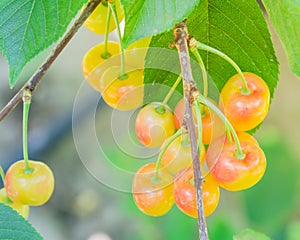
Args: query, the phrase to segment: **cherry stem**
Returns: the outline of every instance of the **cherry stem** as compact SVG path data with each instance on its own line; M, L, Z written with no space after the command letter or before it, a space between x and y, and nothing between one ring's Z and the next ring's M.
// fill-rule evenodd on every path
M102 58L106 59L110 57L111 55L108 51L108 40L109 30L110 22L112 13L111 11L111 7L110 9L107 5L108 9L107 13L106 26L104 40L104 51L101 55Z
M230 144L232 141L232 136L230 130L226 124L226 129L225 129L228 141Z
M4 186L5 176L2 166L1 168L1 166L0 164L0 176Z
M31 101L31 96L32 98L31 92L28 88L27 90L24 90L23 98L23 155L25 166L24 174L25 173L30 173L34 170L31 168L30 169L28 154L28 118Z
M236 132L231 124L224 114L220 111L218 107L217 107L211 102L207 99L200 95L198 97L198 101L207 106L215 112L221 119L225 124L227 129L229 130L232 135L236 145L237 149L235 156L239 159L241 160L245 158L245 154L242 149L241 145Z
M177 79L168 93L164 99L162 103L163 104L159 106L155 109L157 113L162 114L166 113L165 112L165 107L169 100L173 94L178 85L181 81L182 80L182 76L180 75Z
M182 130L180 128L176 133L169 138L167 140L164 144L162 149L161 149L157 159L156 164L154 179L158 179L158 173L161 162L162 157L164 153L165 153L167 149L174 140L182 134Z
M121 73L119 77L120 81L121 80L127 79L127 75L125 71L125 59L124 46L122 38L120 26L117 14L115 3L108 3L109 6L111 10L114 20L116 26L119 39L121 51Z
M202 72L203 82L203 93L204 97L207 97L208 95L208 81L206 69L203 61L197 49L192 47L190 49L192 53L193 53L196 58L198 62Z
M225 60L232 65L239 74L241 78L243 85L242 90L241 88L241 93L245 95L249 95L251 92L247 84L247 82L243 73L237 64L228 56L222 52L214 48L195 40L195 38L193 38L190 40L190 44L193 46L197 47L198 49L205 50L209 52L213 53L221 57Z
M197 146L198 144L198 149L199 155L201 155L202 145L202 118L201 114L200 105L198 101L197 100L193 102L194 106L195 106L196 114L198 129L198 141Z
M187 126L190 138L191 152L193 165L195 185L196 193L197 204L199 239L202 240L209 240L204 211L203 196L202 194L203 190L203 180L202 173L200 168L200 164L198 151L197 140L195 130L193 115L190 101L192 97L192 93L196 88L196 84L193 79L187 42L190 37L187 28L186 23L186 19L180 23L175 25L173 30L174 36L174 44L177 49L179 57L183 81L184 97L185 109L184 120L183 124Z
M173 94L177 87L181 81L182 80L182 76L180 74L177 79L168 93L164 99L162 104L165 105L166 105Z

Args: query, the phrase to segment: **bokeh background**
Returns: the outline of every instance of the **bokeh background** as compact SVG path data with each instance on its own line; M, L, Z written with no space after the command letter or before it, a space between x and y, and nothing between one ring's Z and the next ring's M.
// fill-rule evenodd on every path
M56 186L54 194L50 201L44 206L31 208L29 221L43 236L45 240L140 240L197 239L197 221L182 214L175 206L166 216L156 218L147 216L141 213L134 204L131 194L115 184L100 181L91 174L78 154L74 142L72 128L73 104L84 81L81 71L81 61L86 51L103 40L103 36L97 36L82 27L50 69L34 94L29 121L29 152L31 159L45 161L55 172ZM268 167L265 176L254 188L241 192L232 192L222 191L219 205L215 213L207 218L209 233L212 240L231 239L233 235L246 228L250 228L263 232L276 240L300 240L300 147L300 122L299 99L300 79L291 73L286 56L278 39L271 28L272 37L280 64L280 80L268 115L263 125L255 134L267 157ZM88 97L80 99L80 111L76 111L76 136L82 136L81 142L85 142L86 156L92 163L98 162L93 170L103 174L114 183L123 182L122 178L116 174L105 171L99 164L105 156L88 150L93 143L86 133L94 126L97 138L105 154L115 166L128 171L135 171L149 159L134 159L116 145L112 136L111 126L112 110L99 98L97 104ZM22 158L22 109L20 105L6 118L0 124L0 162L5 170L13 162ZM4 58L0 55L0 107L2 108L47 55L50 50L48 49L33 61L23 74L18 85L11 91L8 85L8 67ZM131 146L126 138L126 127L123 135L118 135L121 145L130 152ZM110 35L110 39L117 39L114 32ZM97 93L90 89L94 97ZM95 122L91 126L91 116Z

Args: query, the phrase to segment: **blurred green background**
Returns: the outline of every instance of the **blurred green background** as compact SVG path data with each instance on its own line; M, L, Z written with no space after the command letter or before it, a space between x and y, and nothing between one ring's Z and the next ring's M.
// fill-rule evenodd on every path
M197 221L182 214L175 206L167 215L157 218L147 216L141 213L134 204L131 194L126 192L130 184L130 176L125 179L117 173L111 173L101 168L102 155L89 150L92 143L87 133L89 128L95 127L99 143L112 163L121 169L134 172L147 161L153 161L154 158L135 159L119 149L112 137L111 126L112 110L100 101L97 105L94 126L90 125L95 109L95 102L89 102L89 96L82 100L83 109L76 114L79 125L74 127L85 144L86 156L95 167L89 170L105 175L104 185L91 175L84 165L77 153L72 132L72 118L73 104L81 85L84 81L81 72L81 60L87 50L103 40L102 36L97 36L82 28L53 65L34 94L29 126L29 150L31 158L47 162L55 172L56 184L55 194L45 206L31 208L29 220L47 240L108 240L197 239ZM300 240L300 181L299 177L300 165L300 124L299 98L300 80L291 73L281 45L273 33L276 52L280 63L280 81L268 116L261 128L255 134L267 157L268 165L264 178L253 188L242 192L232 192L222 191L219 205L215 213L207 218L207 223L211 240L231 240L233 235L246 228L251 228L264 233L276 240ZM6 169L12 162L22 158L21 127L22 107L18 106L9 116L0 123L0 163ZM0 104L2 108L34 68L42 61L49 51L42 54L28 67L19 84L11 91L8 86L8 67L4 58L0 55ZM126 137L127 129L117 135L120 142L130 153L131 143ZM116 39L113 32L111 38ZM150 156L151 151L144 154Z

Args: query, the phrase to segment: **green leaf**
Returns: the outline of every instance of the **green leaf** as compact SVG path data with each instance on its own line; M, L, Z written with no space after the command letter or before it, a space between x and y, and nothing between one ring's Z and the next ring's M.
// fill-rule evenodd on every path
M270 37L266 22L259 6L255 0L203 0L200 3L189 16L187 24L190 35L194 36L199 41L217 49L228 55L231 58L240 66L241 70L255 73L262 77L269 87L272 97L278 80L278 64ZM173 42L173 32L169 31L153 38L146 59L146 67L151 67L145 70L145 83L150 85L155 84L160 84L172 86L180 72L179 62L176 49L173 49L174 54L168 53L172 50L168 50L169 44ZM216 91L220 91L229 78L236 73L235 69L223 59L213 54L203 51L199 51L202 57L210 77L209 82L210 87L209 94L214 96ZM202 77L197 63L193 59L192 64L194 78L198 85L199 89L202 89ZM155 99L163 99L164 95L157 92L153 93L151 87L145 88L145 100L149 101ZM154 47L159 47L164 49L162 50L152 49Z
M28 221L22 217L14 210L10 207L0 203L0 240L41 240L43 239L40 234L36 231Z
M267 235L255 231L250 229L246 229L241 232L233 237L233 240L270 240L270 238L266 236Z
M263 0L263 3L266 9L270 19L270 21L276 33L280 39L283 45L287 55L292 70L296 75L300 76L300 46L299 42L300 36L300 0L281 1Z
M81 7L87 0L64 0L54 1L32 0L25 0L21 1L17 0L0 0L0 50L7 59L9 66L9 70L10 86L13 87L17 80L25 65L39 53L44 50L57 40L66 31L67 27L72 19Z
M175 23L180 21L184 19L192 11L196 4L198 4L200 0L191 0L187 1L177 0L163 0L165 1L157 0L121 0L125 11L125 19L124 44L127 46L132 42L145 37L158 34L163 32L172 28Z

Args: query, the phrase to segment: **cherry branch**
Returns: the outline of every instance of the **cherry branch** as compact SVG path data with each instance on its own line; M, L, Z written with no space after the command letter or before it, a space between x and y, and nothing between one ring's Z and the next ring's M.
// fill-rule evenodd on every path
M190 62L190 58L188 48L187 41L189 37L188 32L186 25L186 19L184 21L174 26L174 43L177 48L180 62L183 81L185 108L184 120L188 128L190 139L192 159L193 160L194 178L195 185L196 191L197 203L198 215L199 237L200 240L208 240L208 234L206 225L206 221L204 213L204 209L202 197L202 181L203 177L200 169L200 165L197 142L194 123L191 105L192 96L192 92L196 90L196 84L193 79Z
M38 69L34 74L23 86L12 98L7 104L0 112L0 121L2 121L18 104L22 99L23 93L26 88L32 93L36 88L39 83L42 79L44 75L52 64L69 42L85 21L102 0L90 0L86 5L84 9L80 15L76 20L72 26L65 34L59 43L55 47L52 52L46 60Z

